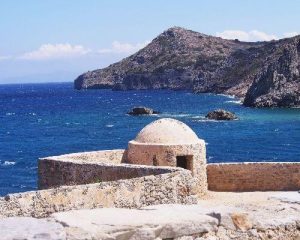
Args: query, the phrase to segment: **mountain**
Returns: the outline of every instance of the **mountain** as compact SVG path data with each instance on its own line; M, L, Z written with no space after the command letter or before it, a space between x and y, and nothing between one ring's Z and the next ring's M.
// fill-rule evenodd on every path
M291 107L300 105L300 36L269 42L242 42L238 40L226 40L218 37L210 36L178 27L173 27L163 32L145 47L136 53L122 60L103 69L90 71L79 76L74 83L75 89L111 88L115 90L169 89L178 90L187 90L199 93L208 92L235 95L244 99L244 105L256 107Z

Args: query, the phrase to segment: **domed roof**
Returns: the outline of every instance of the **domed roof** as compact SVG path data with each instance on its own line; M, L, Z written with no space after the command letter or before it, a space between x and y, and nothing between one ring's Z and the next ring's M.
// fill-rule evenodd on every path
M163 118L153 122L149 124L141 130L137 136L134 141L139 143L150 144L183 144L194 143L199 142L199 139L193 130L184 123L174 119L168 118Z

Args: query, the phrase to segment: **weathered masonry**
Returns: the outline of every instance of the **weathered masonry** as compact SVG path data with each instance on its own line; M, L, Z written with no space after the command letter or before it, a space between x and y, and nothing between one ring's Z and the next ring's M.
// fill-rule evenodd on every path
M251 162L247 163L234 163L212 164L208 164L207 166L208 186L209 190L216 191L223 191L228 192L232 191L236 192L257 191L295 191L300 190L300 162Z
M54 157L43 158L39 162L39 188L43 189L65 185L73 185L112 181L142 177L152 175L157 175L167 173L171 171L182 171L179 169L184 169L189 170L191 176L197 184L196 192L200 196L205 194L207 190L206 161L206 157L205 142L201 139L185 124L179 121L172 119L160 119L151 123L141 130L135 139L128 143L128 149L124 150L114 150L85 153L70 154Z

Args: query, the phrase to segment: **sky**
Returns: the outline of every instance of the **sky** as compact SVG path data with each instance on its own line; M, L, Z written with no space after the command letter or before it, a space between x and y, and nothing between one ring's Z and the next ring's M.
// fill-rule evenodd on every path
M55 82L63 82L72 81L80 74L87 71L105 67L130 55L143 47L159 34L172 26L178 26L207 34L230 39L236 38L246 41L260 41L284 38L300 34L300 0L204 0L153 0L149 1L133 0L30 0L23 1L17 0L0 0L0 83Z

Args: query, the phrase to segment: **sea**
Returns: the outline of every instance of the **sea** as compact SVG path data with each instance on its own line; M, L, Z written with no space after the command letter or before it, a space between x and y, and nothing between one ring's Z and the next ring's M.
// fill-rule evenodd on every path
M136 135L145 125L159 118L174 118L184 122L192 128L198 136L206 141L207 153L207 159L208 163L225 162L251 162L255 161L266 162L273 161L277 162L300 161L300 109L259 109L243 107L238 99L232 96L209 94L195 94L184 91L158 90L144 91L114 91L106 89L100 90L74 90L72 83L53 83L49 84L24 84L0 85L0 197L9 193L23 192L37 189L37 164L38 158L75 152L126 148L128 141L134 139ZM214 121L205 119L205 115L210 111L218 108L222 108L236 113L240 120L233 121ZM136 106L148 106L162 113L152 116L130 116L126 113Z

